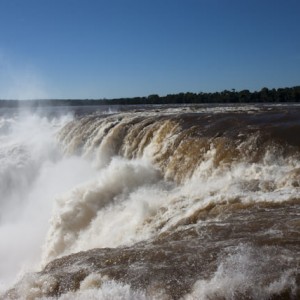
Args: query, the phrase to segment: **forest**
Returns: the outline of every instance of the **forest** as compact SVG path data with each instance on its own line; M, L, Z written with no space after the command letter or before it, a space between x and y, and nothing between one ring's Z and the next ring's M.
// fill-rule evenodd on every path
M225 90L221 92L205 93L204 92L194 93L190 92L173 94L169 94L165 96L161 96L154 94L144 97L121 98L111 99L46 99L24 100L20 101L16 100L0 100L0 107L40 106L70 106L103 105L136 105L169 104L205 104L240 103L291 103L300 102L300 86L274 89L269 89L265 87L258 91L251 92L247 90L236 91L235 89Z

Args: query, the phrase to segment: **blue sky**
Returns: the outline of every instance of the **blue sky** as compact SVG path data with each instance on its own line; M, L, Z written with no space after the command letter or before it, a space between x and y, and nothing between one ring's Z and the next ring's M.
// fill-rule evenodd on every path
M51 98L107 98L145 96L155 93L162 95L180 92L208 92L234 88L238 90L244 89L259 90L263 87L275 88L300 85L300 0L119 0L0 0L0 99Z

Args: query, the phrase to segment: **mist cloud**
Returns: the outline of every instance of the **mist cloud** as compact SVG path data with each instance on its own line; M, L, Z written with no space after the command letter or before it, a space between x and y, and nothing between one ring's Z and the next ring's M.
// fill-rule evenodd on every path
M42 77L36 69L32 66L27 64L16 66L7 56L0 52L0 99L13 99L17 100L34 99L44 99L49 97L46 91L47 90L44 81Z

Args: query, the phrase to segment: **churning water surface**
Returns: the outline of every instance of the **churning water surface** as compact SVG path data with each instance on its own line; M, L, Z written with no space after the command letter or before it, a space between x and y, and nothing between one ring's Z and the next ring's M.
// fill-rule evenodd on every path
M4 299L298 299L300 295L300 199L300 107L295 105L259 106L207 106L194 106L118 107L78 107L72 110L52 107L29 112L11 109L0 111L0 296Z

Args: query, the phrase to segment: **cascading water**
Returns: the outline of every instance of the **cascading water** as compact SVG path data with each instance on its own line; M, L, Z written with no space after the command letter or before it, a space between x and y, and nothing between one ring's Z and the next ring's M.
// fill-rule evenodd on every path
M1 166L1 184L0 255L1 263L0 275L4 299L50 299L54 298L67 299L212 299L295 299L299 298L300 208L299 194L300 180L299 107L295 106L186 106L172 107L142 108L111 113L103 112L85 113L83 108L78 116L72 117L66 114L43 117L37 115L3 114L0 122L1 144L0 154ZM25 276L9 290L7 283L19 273Z
M1 259L0 272L1 282L12 279L21 268L30 269L32 265L38 264L42 245L48 228L48 221L51 215L52 205L56 196L90 177L92 166L77 157L64 158L55 138L55 134L63 125L71 120L70 116L51 119L25 113L11 114L1 116L1 137L0 156L1 164L0 177L1 197L0 204L1 208L0 217L0 237L1 241L0 254Z

